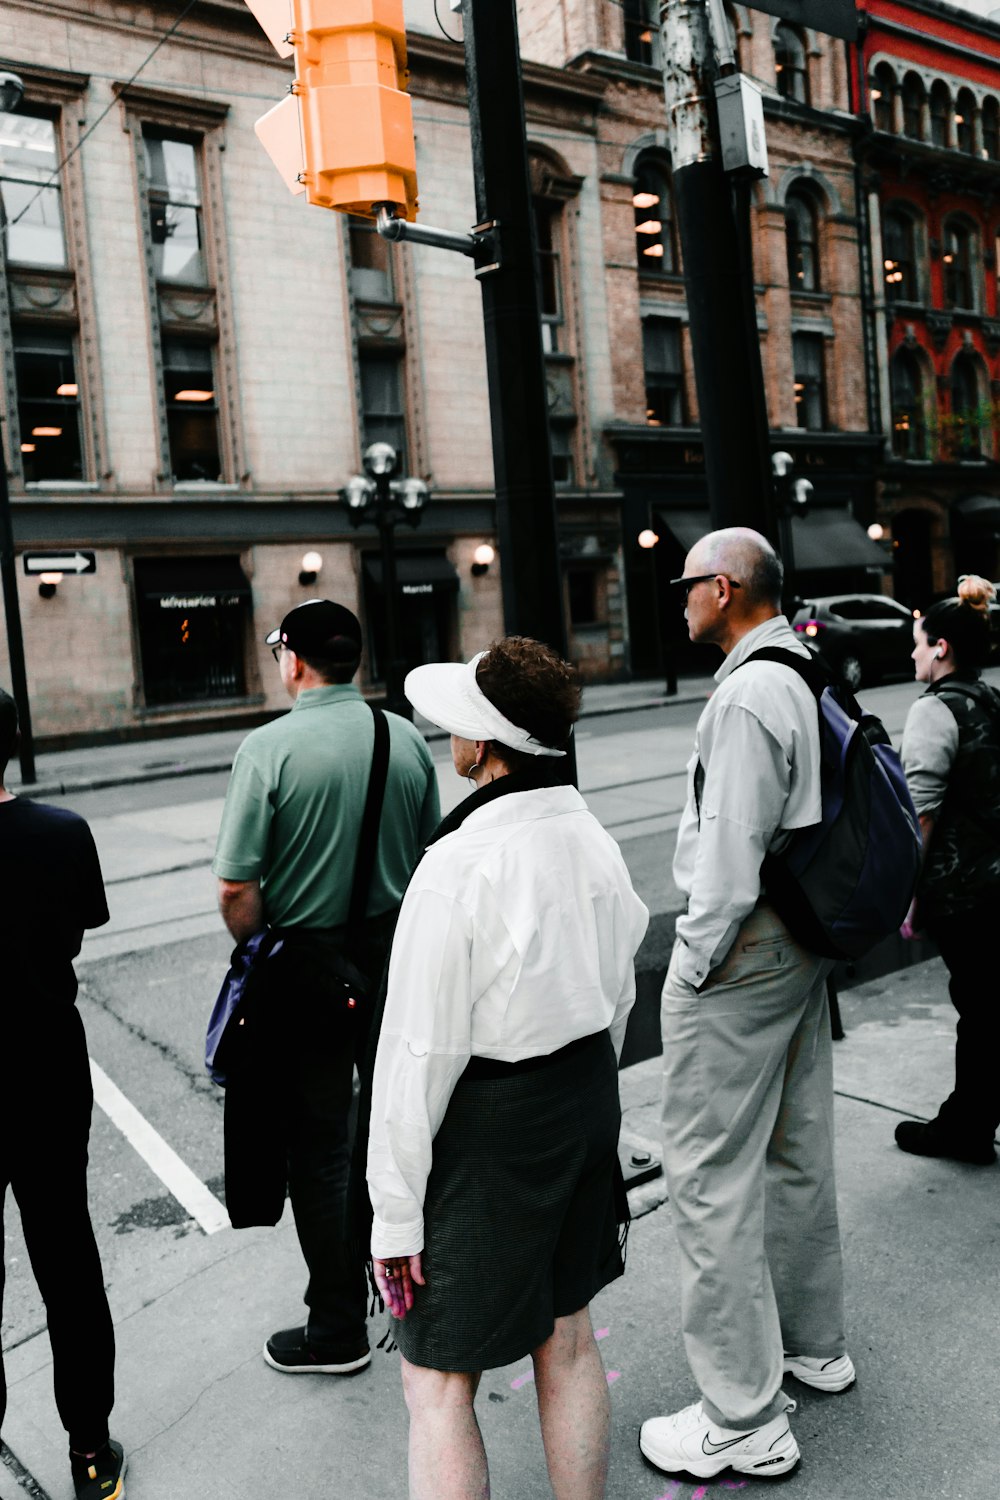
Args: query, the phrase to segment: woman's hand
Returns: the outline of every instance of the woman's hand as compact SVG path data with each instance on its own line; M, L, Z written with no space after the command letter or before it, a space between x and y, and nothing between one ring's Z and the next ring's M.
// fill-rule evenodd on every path
M917 939L923 936L919 926L916 909L915 899L912 903L900 928L900 935L907 940Z
M387 1307L393 1317L403 1319L414 1303L414 1285L426 1285L422 1271L422 1256L418 1253L412 1256L392 1257L386 1260L372 1258L376 1284Z

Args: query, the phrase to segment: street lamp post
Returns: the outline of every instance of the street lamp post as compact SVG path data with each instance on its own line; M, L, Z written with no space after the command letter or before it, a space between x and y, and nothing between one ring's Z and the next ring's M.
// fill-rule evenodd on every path
M402 665L398 656L398 610L395 544L395 527L402 522L417 528L428 497L428 486L417 477L391 478L399 460L396 451L389 443L375 442L364 451L363 460L366 474L351 476L341 493L351 525L356 528L369 519L379 532L385 601L386 653L385 674L387 707L393 712L412 719L412 710L402 690Z
M23 639L17 588L16 561L5 449L0 428L0 577L2 584L11 678L11 689L17 708L20 732L19 759L22 784L27 785L36 782L33 738L31 722ZM0 71L0 112L7 113L18 108L24 93L24 83L17 74Z
M813 492L813 485L807 478L792 479L794 463L792 455L785 451L779 451L771 454L772 471L776 482L780 550L784 566L784 588L786 613L794 612L796 596L795 587L795 575L796 571L793 535L793 516L804 513Z

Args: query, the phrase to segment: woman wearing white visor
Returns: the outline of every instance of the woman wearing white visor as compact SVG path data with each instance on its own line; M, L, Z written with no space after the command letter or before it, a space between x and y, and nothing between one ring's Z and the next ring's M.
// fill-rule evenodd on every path
M635 993L634 956L649 921L619 851L573 787L557 784L558 768L579 707L574 669L536 641L511 636L466 663L425 665L408 674L404 692L419 712L450 733L453 763L477 789L444 823L417 868L404 899L393 945L374 1072L367 1175L374 1216L371 1245L376 1281L396 1323L410 1423L410 1500L479 1500L490 1493L486 1457L473 1405L481 1372L531 1356L550 1481L558 1500L598 1500L605 1493L609 1432L608 1391L587 1308L592 1296L622 1272L615 1185L619 1123L617 1060Z

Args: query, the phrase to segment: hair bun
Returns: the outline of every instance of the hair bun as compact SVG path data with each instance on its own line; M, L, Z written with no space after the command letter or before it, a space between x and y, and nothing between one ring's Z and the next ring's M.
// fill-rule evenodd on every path
M989 604L997 597L997 587L981 575L961 575L958 581L957 593L960 600L985 615L988 614Z

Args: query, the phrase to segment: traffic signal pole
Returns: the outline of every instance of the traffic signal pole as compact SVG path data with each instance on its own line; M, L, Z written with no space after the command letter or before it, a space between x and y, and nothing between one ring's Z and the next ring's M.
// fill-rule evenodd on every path
M755 528L776 544L779 540L769 453L770 437L756 314L750 226L750 182L731 179L723 169L714 95L715 76L736 70L726 34L717 71L705 0L663 0L661 11L661 55L674 195L681 250L712 527L740 525Z

